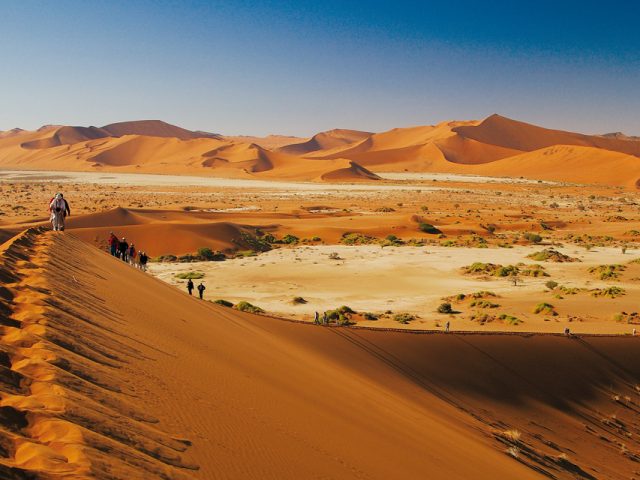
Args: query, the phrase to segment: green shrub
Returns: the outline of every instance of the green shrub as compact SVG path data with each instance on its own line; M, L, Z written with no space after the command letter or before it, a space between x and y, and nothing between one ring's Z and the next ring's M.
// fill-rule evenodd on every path
M546 276L550 276L545 270L543 266L538 264L532 264L534 265L529 265L520 269L519 273L524 276L539 277Z
M408 324L410 321L415 320L416 317L414 315L407 313L398 313L393 316L393 320L394 320L402 324Z
M523 238L528 241L532 243L536 244L540 243L543 239L540 235L535 233L528 232L523 234Z
M603 289L595 289L591 290L591 295L595 297L604 297L615 298L626 295L626 290L623 288L615 286L611 286Z
M509 325L516 326L523 322L519 319L517 317L505 314L500 314L499 319L504 321L505 323Z
M451 304L447 302L445 302L438 306L437 311L439 313L445 314L449 314L453 313L453 310Z
M165 254L157 257L152 258L150 262L174 262L178 260L178 256L171 254Z
M572 262L579 261L578 259L571 257L553 249L545 249L540 251L532 253L526 257L538 261L545 261L562 263L565 262Z
M219 300L215 300L213 303L226 307L231 308L234 306L233 303L223 299L217 299Z
M264 252L268 251L272 249L271 243L266 240L267 236L259 237L252 234L248 232L240 232L240 240L233 240L240 248L248 248L257 252Z
M341 238L340 242L346 245L365 245L370 244L377 243L377 239L374 237L366 235L360 233L356 233L348 232L350 233L344 233Z
M378 320L379 318L380 317L376 314L368 312L367 312L363 314L364 319L373 321L374 320Z
M259 307L255 306L250 303L245 301L242 301L237 304L236 304L234 308L240 311L252 313L256 314L260 313L264 313L264 310Z
M425 233L432 234L438 234L442 232L439 229L432 225L427 223L421 222L418 226L419 230Z
M176 274L175 277L179 279L200 279L204 278L205 274L202 272L188 271L190 272L184 272Z
M554 290L558 285L558 283L552 280L550 280L546 282L545 285L549 290Z
M601 265L589 268L588 272L596 275L601 280L615 279L619 278L622 272L626 270L625 266L617 264L612 264L608 265Z
M299 238L293 235L289 234L286 234L282 239L282 243L287 244L295 244L299 243Z
M214 252L209 248L207 247L201 247L197 249L197 256L204 260L212 260L214 256Z
M496 308L500 306L501 305L485 300L476 300L472 302L470 306L472 307L481 308Z
M548 303L544 302L539 304L534 308L533 313L538 314L552 315L556 317L557 313L554 306Z

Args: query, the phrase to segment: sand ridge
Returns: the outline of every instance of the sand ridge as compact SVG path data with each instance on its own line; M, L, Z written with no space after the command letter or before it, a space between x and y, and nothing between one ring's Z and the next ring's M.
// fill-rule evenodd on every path
M9 423L4 417L0 436L11 455L1 460L14 478L27 478L31 472L56 478L55 468L70 468L68 478L140 478L307 478L316 475L334 478L423 478L426 471L433 479L502 478L623 478L633 474L638 448L638 338L505 335L413 334L305 325L241 313L191 298L65 233L57 234L31 230L3 247L3 276L23 260L3 296L2 306L10 321L0 344L7 352L11 375L1 383L4 410L26 421ZM47 282L36 286L17 285L36 269ZM26 455L17 457L15 446L28 442L37 445ZM39 357L31 354L35 335L42 348ZM20 310L29 299L43 311Z

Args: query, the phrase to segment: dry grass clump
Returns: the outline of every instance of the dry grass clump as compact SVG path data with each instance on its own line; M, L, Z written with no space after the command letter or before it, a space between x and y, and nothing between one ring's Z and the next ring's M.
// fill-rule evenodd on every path
M473 264L462 267L463 273L468 274L481 274L499 277L515 276L519 273L519 269L517 266L511 265L504 266L500 264L496 264L479 262L474 262Z
M493 303L487 300L480 299L478 300L474 300L470 305L471 307L482 308L496 308L500 306L499 304Z
M415 315L407 313L398 313L393 316L393 320L398 322L402 324L407 324L411 321L415 320L416 319Z
M623 312L614 315L613 318L615 321L630 324L640 324L640 315L638 312L634 312L628 313L623 311Z
M611 264L609 265L600 265L588 268L588 272L597 276L600 280L604 280L615 279L619 278L622 272L626 270L625 266L618 264Z
M541 277L550 276L545 270L543 266L538 264L532 264L525 267L519 268L519 272L521 276Z
M543 261L563 263L566 262L579 262L580 260L576 258L566 255L554 249L548 248L531 254L526 257L538 261Z
M602 289L599 288L591 290L591 295L595 297L606 297L614 299L615 298L626 295L626 290L623 288L615 286L613 286Z
M544 302L537 305L536 305L533 311L534 314L540 314L556 316L559 314L555 311L555 307L548 303Z

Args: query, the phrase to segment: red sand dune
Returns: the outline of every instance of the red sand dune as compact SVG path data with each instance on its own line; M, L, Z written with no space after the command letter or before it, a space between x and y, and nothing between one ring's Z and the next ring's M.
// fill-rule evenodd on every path
M569 338L538 335L419 334L312 326L246 314L192 298L69 235L30 230L0 247L2 334L0 341L0 477L12 479L40 478L282 478L426 478L439 479L630 478L637 469L640 427L638 338L604 337Z

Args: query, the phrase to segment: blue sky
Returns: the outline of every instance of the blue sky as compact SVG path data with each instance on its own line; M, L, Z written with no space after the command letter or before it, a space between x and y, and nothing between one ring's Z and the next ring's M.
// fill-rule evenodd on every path
M383 1L129 1L67 1L3 0L0 18L0 131L17 126L32 129L46 123L97 125L132 119L160 119L189 128L229 134L280 134L307 135L333 127L379 131L401 126L428 124L451 119L479 119L495 113L554 128L593 133L620 131L640 136L640 2L550 1L435 2Z

